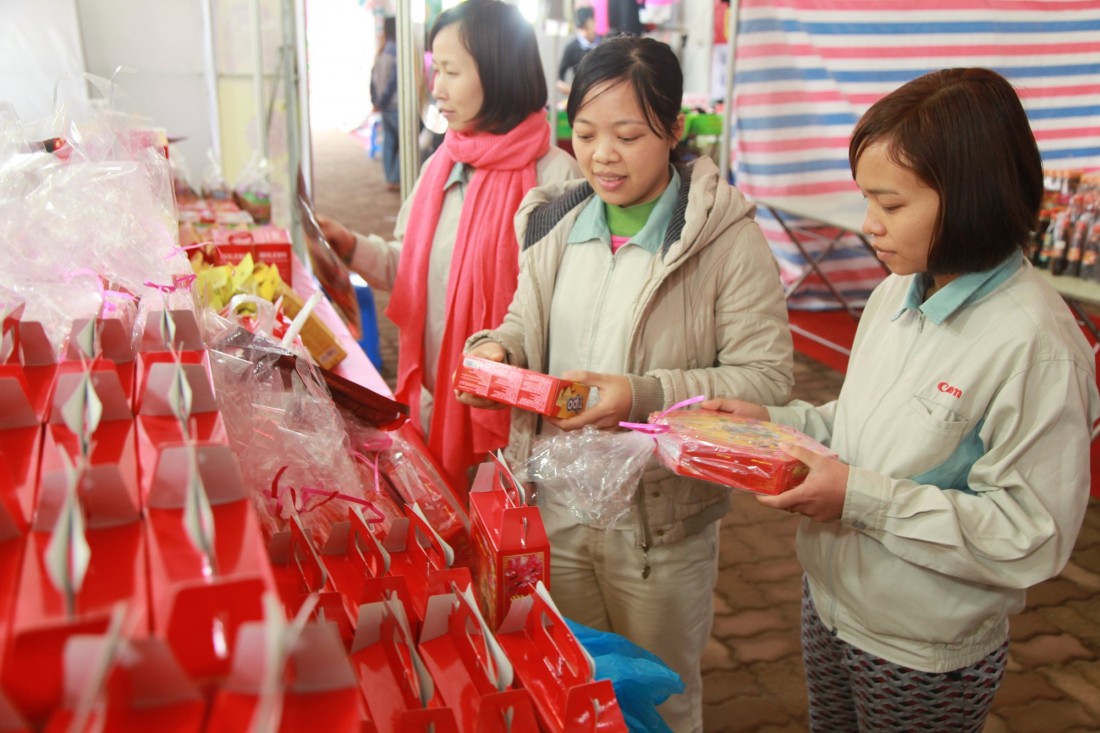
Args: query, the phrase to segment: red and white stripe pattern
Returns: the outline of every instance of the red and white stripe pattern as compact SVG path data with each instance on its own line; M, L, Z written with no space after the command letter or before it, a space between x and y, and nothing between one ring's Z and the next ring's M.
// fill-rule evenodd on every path
M847 140L857 120L873 102L912 78L941 67L984 66L998 70L1016 86L1027 110L1047 168L1100 169L1100 0L742 0L739 13L731 136L731 166L737 186L750 197L851 196L856 191L847 162ZM882 270L859 245L842 249L822 264L833 282L858 301L881 280ZM804 269L804 262L777 224L762 210L758 216L789 282ZM836 305L820 280L811 275L792 302L811 308Z

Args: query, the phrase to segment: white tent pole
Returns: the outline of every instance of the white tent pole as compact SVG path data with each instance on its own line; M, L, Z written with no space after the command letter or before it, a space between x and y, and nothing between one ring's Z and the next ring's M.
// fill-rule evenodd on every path
M411 2L398 2L396 17L398 88L400 181L402 199L408 197L419 172L419 148L418 131L420 117L419 78L424 58L417 58L419 45L415 41ZM417 0L422 6L424 0Z
M221 150L220 111L218 98L216 68L216 59L214 49L214 29L211 5L211 0L202 0L201 4L203 29L204 78L207 91L209 109L208 118L211 146L216 160L222 163Z
M724 181L729 179L731 132L731 121L733 114L733 96L735 69L735 63L736 41L739 23L739 0L731 0L729 6L729 14L730 22L727 31L727 65L724 113L722 117L722 136L720 142L720 170Z
M258 138L258 147L262 158L266 159L268 155L268 148L267 131L265 127L266 111L265 113L263 76L264 76L263 43L261 21L260 0L253 0L250 7L253 31L254 73L254 90L256 105L256 123Z

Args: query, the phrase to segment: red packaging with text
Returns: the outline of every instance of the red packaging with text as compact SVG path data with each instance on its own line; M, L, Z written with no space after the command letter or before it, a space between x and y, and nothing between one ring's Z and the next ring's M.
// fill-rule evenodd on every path
M548 375L475 356L465 355L460 362L454 376L455 389L498 402L552 417L565 418L576 416L585 408L590 388L581 383L564 380Z

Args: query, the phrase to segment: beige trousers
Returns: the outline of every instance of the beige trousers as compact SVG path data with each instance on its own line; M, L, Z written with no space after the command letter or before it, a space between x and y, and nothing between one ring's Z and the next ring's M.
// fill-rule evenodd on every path
M673 696L657 709L675 733L697 733L702 731L702 686L700 660L711 633L713 618L712 594L717 580L719 522L712 523L701 533L649 550L649 577L642 578L646 557L634 543L634 531L627 529L602 530L580 524L564 505L540 499L540 506L551 548L550 592L564 617L595 629L617 633L660 658L683 678L686 692Z

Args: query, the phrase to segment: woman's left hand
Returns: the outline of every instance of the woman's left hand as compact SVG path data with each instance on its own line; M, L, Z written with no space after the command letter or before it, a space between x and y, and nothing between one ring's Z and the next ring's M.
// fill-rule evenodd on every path
M578 371L569 371L560 376L563 380L579 382L599 389L599 401L592 407L584 410L577 416L565 419L547 418L549 422L564 431L576 430L588 425L602 429L617 428L620 422L628 420L633 403L633 394L630 382L626 376Z
M803 483L778 495L761 495L756 498L761 504L778 509L799 513L820 522L835 521L842 516L850 467L838 459L827 457L798 446L785 446L784 451L808 466L810 470Z

